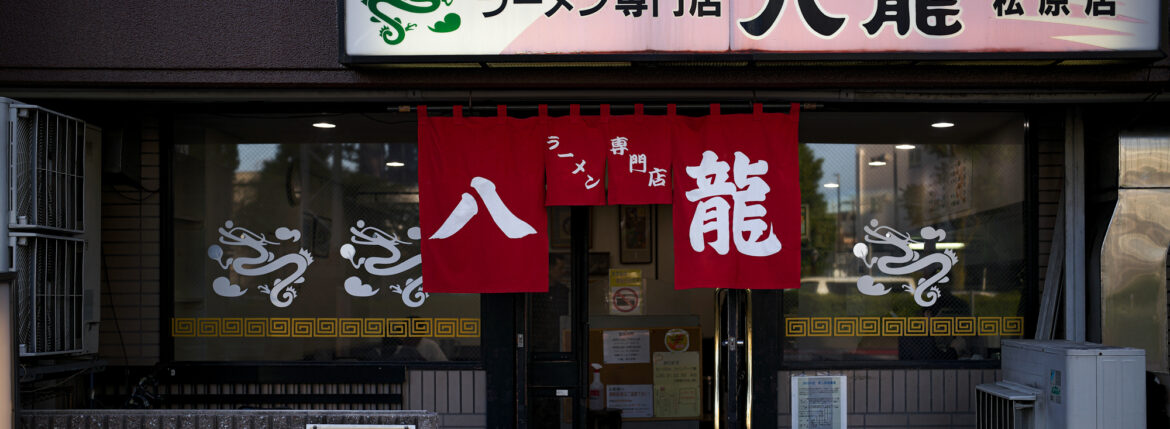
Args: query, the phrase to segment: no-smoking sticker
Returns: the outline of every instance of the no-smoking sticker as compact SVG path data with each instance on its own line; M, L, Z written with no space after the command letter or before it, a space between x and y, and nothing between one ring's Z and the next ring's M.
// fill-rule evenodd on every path
M619 286L610 288L609 303L610 315L639 315L643 314L644 291L641 286Z

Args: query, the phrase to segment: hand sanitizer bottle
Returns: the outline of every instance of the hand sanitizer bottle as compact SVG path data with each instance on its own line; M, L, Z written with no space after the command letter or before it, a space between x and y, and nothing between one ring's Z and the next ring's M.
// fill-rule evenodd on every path
M596 363L591 364L592 370L592 381L589 386L589 410L601 410L605 409L605 387L601 380L601 365Z

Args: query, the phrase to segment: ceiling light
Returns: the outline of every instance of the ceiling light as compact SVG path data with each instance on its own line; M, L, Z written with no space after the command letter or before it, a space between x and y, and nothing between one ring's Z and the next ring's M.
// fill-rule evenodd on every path
M405 166L405 164L401 162L395 161L389 161L391 162L386 162L386 166L389 167L401 167Z
M331 129L336 127L336 125L332 123L323 121L321 122L313 123L312 126L318 128L327 129Z
M826 183L822 185L824 186L822 187L829 188L838 188L840 185L837 183Z
M903 150L911 150L916 148L916 146L909 144L900 144L895 146L896 149Z
M955 126L955 124L950 122L940 121L941 122L936 122L931 125L932 127L937 128L949 128Z
M868 163L869 166L883 166L887 165L886 158L884 154L880 156L872 157Z

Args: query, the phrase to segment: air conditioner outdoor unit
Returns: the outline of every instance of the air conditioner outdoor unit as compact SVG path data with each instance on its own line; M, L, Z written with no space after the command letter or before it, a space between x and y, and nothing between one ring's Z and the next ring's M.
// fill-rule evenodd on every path
M981 429L1035 429L1078 428L1146 429L1145 383L1144 379L1145 361L1144 350L1058 340L1003 340L1002 345L1002 382L977 385L977 427Z
M100 194L100 182L91 180L100 170L100 147L91 142L100 138L100 131L81 120L35 106L0 97L0 138L6 160L1 189L6 190L0 236L6 238L0 265L16 272L14 314L20 356L35 356L96 353L98 326L100 317L96 257L100 249L100 228L95 228L101 208L91 196Z

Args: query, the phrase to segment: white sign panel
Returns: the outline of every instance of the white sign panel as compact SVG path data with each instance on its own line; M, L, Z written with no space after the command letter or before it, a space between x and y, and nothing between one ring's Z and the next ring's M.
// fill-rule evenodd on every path
M607 402L607 408L622 410L622 418L646 418L653 417L653 402L652 397L653 385L647 384L642 384L638 385L608 385L606 394Z
M649 330L608 330L603 332L603 354L604 364L650 363Z
M791 426L795 429L846 429L847 391L845 376L797 376L791 378Z
M574 0L342 0L344 51L349 57L381 57L387 62L439 56L493 56L497 55L670 53L701 54L755 53L809 53L835 55L857 53L977 53L984 57L1005 57L1022 53L1076 53L1157 52L1165 12L1159 0L1083 0L1076 2L1041 0L911 0L897 1L819 0L696 0L688 2Z

